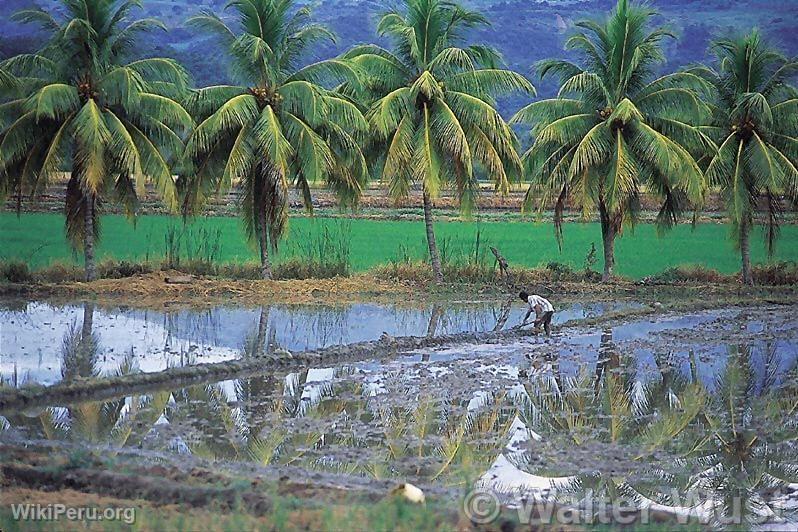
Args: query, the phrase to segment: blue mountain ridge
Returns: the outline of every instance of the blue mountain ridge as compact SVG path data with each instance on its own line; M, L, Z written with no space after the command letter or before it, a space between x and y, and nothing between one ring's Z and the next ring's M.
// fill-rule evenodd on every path
M540 82L534 74L533 65L543 58L568 56L562 46L576 21L585 18L603 18L615 4L615 0L542 0L470 0L462 3L483 11L492 21L491 27L473 31L468 40L492 45L502 53L509 67L529 76L535 83L541 96L551 96L556 89L553 81ZM647 3L661 14L656 22L673 28L679 39L666 43L668 62L663 68L672 69L692 63L710 60L706 47L713 37L749 31L753 27L759 27L768 39L790 56L798 53L798 0L660 0ZM199 34L184 24L186 19L206 8L221 13L227 0L143 0L143 9L135 13L137 17L157 17L168 26L169 31L153 33L142 39L141 54L174 57L188 68L198 86L230 81L228 66L213 37ZM388 8L386 2L375 0L326 0L313 3L317 20L328 25L339 37L335 43L319 46L306 61L336 55L354 44L368 42L387 43L375 35L378 16ZM34 28L16 23L9 17L17 10L34 6L49 8L59 5L53 0L3 0L0 5L0 58L35 48L42 40L42 35ZM523 103L523 98L515 97L500 103L503 113L512 112Z

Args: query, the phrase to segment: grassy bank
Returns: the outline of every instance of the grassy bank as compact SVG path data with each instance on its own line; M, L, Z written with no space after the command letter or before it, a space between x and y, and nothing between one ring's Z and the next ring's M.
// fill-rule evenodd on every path
M380 265L413 263L426 256L423 224L419 222L357 219L295 218L274 262L286 269L298 269L309 260L323 261L338 274L366 271ZM151 263L172 262L240 265L255 262L256 251L246 243L239 219L225 217L201 218L186 226L177 218L154 215L140 217L135 226L121 216L104 216L102 240L96 253L100 261L109 259ZM488 246L497 246L514 267L536 268L555 261L581 270L593 244L601 257L601 241L598 223L570 223L564 227L564 250L558 250L550 225L527 222L445 222L437 223L437 234L444 259L454 263L470 261L479 235L479 253L484 254ZM738 254L729 239L729 227L722 224L700 224L693 229L688 225L680 226L660 239L653 225L643 224L623 235L616 243L617 274L636 279L660 273L670 268L686 265L703 265L726 275L739 271ZM57 214L39 213L16 215L4 211L0 216L0 261L24 261L32 270L56 263L80 266L81 260L70 251L63 234L63 217ZM783 227L775 260L798 261L798 226L791 225ZM768 262L758 231L751 247L754 263ZM600 258L595 266L601 268Z

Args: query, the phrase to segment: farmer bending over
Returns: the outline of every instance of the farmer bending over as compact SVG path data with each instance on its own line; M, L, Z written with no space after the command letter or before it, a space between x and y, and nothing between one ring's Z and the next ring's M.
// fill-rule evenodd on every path
M538 295L529 295L526 291L521 291L519 297L528 304L529 308L523 320L521 326L525 326L533 310L536 314L536 319L533 326L538 330L541 324L542 324L547 335L550 335L551 329L551 321L554 313L554 309L551 303L546 299Z

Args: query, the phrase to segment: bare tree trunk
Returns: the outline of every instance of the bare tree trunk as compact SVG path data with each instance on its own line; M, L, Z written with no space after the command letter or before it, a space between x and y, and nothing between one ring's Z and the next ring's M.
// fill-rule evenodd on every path
M435 280L439 284L443 282L443 276L440 257L436 242L433 225L432 210L431 200L427 191L423 191L424 219L431 263Z
M753 280L750 257L750 222L745 218L740 224L740 247L742 262L742 280L743 284L751 286L754 284Z
M271 265L269 256L267 224L264 210L260 207L258 207L259 245L260 249L261 271L261 278L265 280L271 280L273 277Z
M427 332L426 336L430 337L434 336L437 330L440 319L443 314L443 307L438 304L434 304L433 307L428 324Z
M84 210L84 254L85 276L86 281L92 281L96 279L96 270L94 248L94 222L95 198L92 193L86 193L84 196L85 209Z
M508 299L502 303L499 315L494 326L493 331L498 331L502 330L506 323L509 317L512 306L512 300Z
M606 208L601 201L599 207L603 242L604 258L604 269L602 277L602 282L608 282L612 280L614 265L614 243L616 232Z

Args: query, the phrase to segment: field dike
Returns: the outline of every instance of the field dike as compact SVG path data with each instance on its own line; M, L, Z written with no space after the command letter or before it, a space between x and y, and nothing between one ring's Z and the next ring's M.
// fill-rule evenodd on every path
M102 494L105 500L119 506L135 504L146 524L146 514L154 508L180 508L180 516L187 516L192 512L208 511L231 515L266 518L291 507L304 514L340 507L392 507L404 514L420 511L393 495L397 487L396 479L366 479L351 475L326 472L309 472L293 466L248 466L244 468L228 463L184 456L179 462L168 456L140 456L128 450L110 457L99 448L90 447L92 453L82 455L82 463L75 465L73 445L46 441L20 443L0 443L0 473L8 484L10 498L15 498L14 491L32 489L38 498L60 493L75 493L83 499L92 494ZM428 499L421 510L435 515L436 529L454 530L483 529L460 510L461 489L423 483L422 488ZM519 512L502 506L490 530L516 530L524 526L519 521ZM541 530L561 530L562 526L552 525L542 506L535 506L529 514L526 525ZM675 514L656 509L645 512L649 520L659 526L676 526ZM552 501L548 505L548 510L563 515L578 515L575 508ZM624 514L635 522L642 519L642 512L630 508ZM577 519L569 530L584 530ZM267 521L269 530L275 528L274 521ZM257 526L266 527L266 523L259 522ZM194 519L202 520L201 513Z
M415 350L465 343L490 343L536 335L533 330L517 328L486 332L465 332L448 335L421 337L416 336L394 337L384 334L380 339L294 353L282 350L271 354L221 362L170 368L163 371L78 380L46 386L33 385L25 387L0 389L0 411L12 408L31 408L86 399L101 399L173 385L186 385L201 382L247 376L262 372L287 373L299 368L323 365L337 365L370 359L386 359ZM668 304L655 303L650 306L605 314L599 317L569 321L554 329L560 330L608 323L617 324L625 320L678 311L695 311L753 303L794 304L796 299L791 296L773 296L764 298L720 298L696 300L683 300Z

